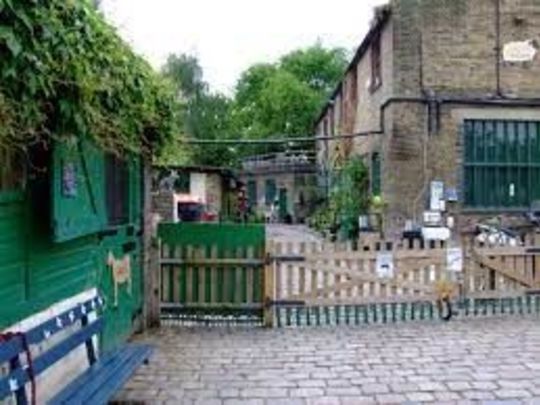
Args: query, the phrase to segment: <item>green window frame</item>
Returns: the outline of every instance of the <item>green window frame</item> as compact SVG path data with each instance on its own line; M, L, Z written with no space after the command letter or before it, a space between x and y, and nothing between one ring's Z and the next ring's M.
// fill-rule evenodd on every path
M464 170L463 177L464 199L464 206L471 209L522 210L528 209L533 201L540 200L540 121L492 120L465 120L463 133L464 155Z
M266 205L270 205L274 203L277 194L277 190L276 183L274 179L267 179L265 182L265 201Z
M382 187L381 186L381 161L380 154L377 152L371 154L371 191L372 195L376 196L380 196Z

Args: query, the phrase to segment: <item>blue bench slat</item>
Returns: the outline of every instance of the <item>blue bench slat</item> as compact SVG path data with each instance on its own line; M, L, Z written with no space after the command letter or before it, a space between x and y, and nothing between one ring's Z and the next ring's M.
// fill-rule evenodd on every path
M47 338L44 333L47 332L50 337L72 325L93 311L99 308L103 305L103 299L96 297L72 308L30 330L26 334L28 343L32 345L40 343ZM57 319L61 319L62 327L57 324ZM69 317L71 313L73 317Z
M67 387L49 402L49 405L72 404L106 404L119 389L124 385L134 372L143 362L149 358L153 350L149 345L142 345L130 344L112 353L107 354L103 357L99 359L97 363L75 380Z
M114 374L114 378L110 379L106 387L102 387L86 402L89 404L102 404L106 405L111 398L122 388L134 373L139 366L150 357L153 350L150 346L139 348L138 353L131 357L131 360L120 370Z
M69 403L72 397L76 396L81 389L85 389L92 384L101 384L103 380L110 378L104 370L114 365L115 362L123 361L122 357L128 357L130 353L127 351L122 351L120 354L119 351L113 351L103 355L95 364L74 380L53 398L49 403L52 404Z
M19 336L15 336L15 337L6 342L0 343L0 365L18 356L18 354L24 351L24 348L22 342L22 338Z
M42 355L33 360L33 370L36 377L48 368L63 358L67 354L91 338L102 330L104 323L102 318L91 323L86 327L77 331L66 339L54 346ZM0 398L4 397L11 392L9 384L9 379L16 379L19 387L29 382L29 379L26 371L18 368L5 378L0 379Z
M50 337L79 321L85 316L91 312L99 308L103 305L103 299L96 297L81 304L31 329L25 333L27 343L30 345L38 344ZM22 342L22 338L16 336L8 342L0 342L0 365L10 360L25 351ZM61 326L58 325L58 319L60 320ZM45 334L47 331L47 337Z

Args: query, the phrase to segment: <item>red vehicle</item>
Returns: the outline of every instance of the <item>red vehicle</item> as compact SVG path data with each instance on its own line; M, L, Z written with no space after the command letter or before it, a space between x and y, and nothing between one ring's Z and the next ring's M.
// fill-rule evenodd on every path
M197 201L191 198L181 197L176 200L177 220L180 222L215 222L219 219L217 213L211 211L207 205L199 201Z

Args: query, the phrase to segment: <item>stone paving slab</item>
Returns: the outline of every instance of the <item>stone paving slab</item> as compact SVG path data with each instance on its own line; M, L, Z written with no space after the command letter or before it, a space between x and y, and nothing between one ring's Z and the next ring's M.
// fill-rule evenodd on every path
M140 338L156 345L157 349L149 364L140 368L115 400L123 402L158 404L277 404L396 404L438 403L447 404L540 404L540 317L459 321L447 323L417 323L384 326L289 329L178 328L166 327Z

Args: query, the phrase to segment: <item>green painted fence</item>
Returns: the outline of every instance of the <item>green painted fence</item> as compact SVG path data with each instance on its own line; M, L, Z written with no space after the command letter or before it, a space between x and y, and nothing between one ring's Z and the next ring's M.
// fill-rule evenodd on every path
M161 310L163 319L172 319L181 321L215 323L223 322L246 323L262 323L265 253L265 226L258 225L179 223L175 224L168 223L160 225L159 231L161 255L160 273L161 279Z
M391 303L378 303L359 305L311 306L299 306L295 305L275 307L275 326L280 327L329 326L348 325L391 324L409 322L434 321L441 321L441 314L437 305L430 301L419 301L415 302ZM540 316L540 295L529 295L520 297L464 299L453 303L453 319L511 316Z

